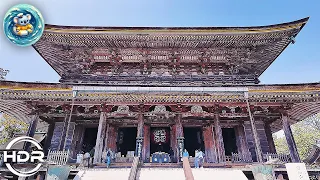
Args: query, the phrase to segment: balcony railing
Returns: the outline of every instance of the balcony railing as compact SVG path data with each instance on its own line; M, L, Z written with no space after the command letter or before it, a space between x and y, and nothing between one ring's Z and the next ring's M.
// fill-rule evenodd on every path
M251 163L253 162L251 153L244 154L238 153L232 153L231 160L232 163Z
M280 154L272 153L267 153L263 155L264 160L267 162L269 161L270 162L275 161L273 162L283 163L287 163L291 162L291 158L290 155L285 154L281 154L280 152Z

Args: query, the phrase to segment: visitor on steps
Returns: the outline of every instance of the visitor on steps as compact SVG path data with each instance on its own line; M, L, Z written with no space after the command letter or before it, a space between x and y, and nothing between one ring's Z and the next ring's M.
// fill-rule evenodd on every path
M170 158L170 162L173 162L174 158L174 153L171 147L170 148L169 152Z
M199 149L198 153L199 161L199 167L203 167L204 159L204 153Z
M183 157L185 157L189 158L189 154L187 150L185 149L184 148Z
M106 160L107 168L109 168L111 163L112 152L113 151L109 148L106 154Z
M93 147L89 153L90 153L90 161L92 162L89 162L93 165L94 156L95 152L95 147Z
M195 158L194 162L195 168L199 168L199 151L197 150L195 150Z

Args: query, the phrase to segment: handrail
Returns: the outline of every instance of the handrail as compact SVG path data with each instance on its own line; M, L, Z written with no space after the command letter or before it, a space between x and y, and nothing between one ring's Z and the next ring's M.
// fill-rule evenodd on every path
M194 178L191 168L189 161L187 157L184 157L182 158L183 162L183 167L186 180L194 180Z
M139 157L134 157L131 168L130 173L128 179L129 180L135 180L136 178L136 177L138 170L139 161Z

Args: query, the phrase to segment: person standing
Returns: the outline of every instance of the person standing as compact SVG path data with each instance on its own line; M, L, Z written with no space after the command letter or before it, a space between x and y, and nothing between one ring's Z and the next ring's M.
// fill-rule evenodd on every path
M204 153L199 149L198 153L199 161L199 167L203 167L204 159Z
M109 148L106 154L106 160L107 168L109 168L111 163L112 152L110 148Z
M170 161L173 162L174 158L174 152L170 146L169 154L170 156Z
M197 150L195 150L195 161L194 162L195 168L199 168L199 151Z
M93 165L94 156L95 152L95 147L93 147L89 153L90 155L90 163Z

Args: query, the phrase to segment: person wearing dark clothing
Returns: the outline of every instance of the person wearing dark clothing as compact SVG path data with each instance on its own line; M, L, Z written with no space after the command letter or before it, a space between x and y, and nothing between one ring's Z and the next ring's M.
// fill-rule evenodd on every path
M169 153L171 162L173 162L174 156L174 150L173 152L172 148L170 148Z
M93 147L89 153L90 155L92 165L93 163L95 151L95 148Z

